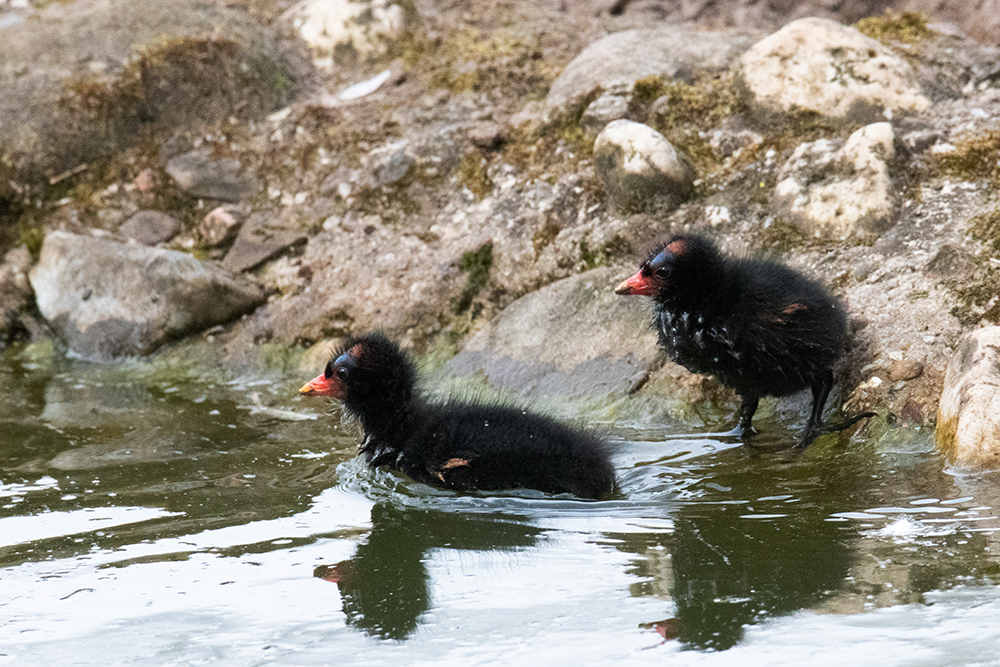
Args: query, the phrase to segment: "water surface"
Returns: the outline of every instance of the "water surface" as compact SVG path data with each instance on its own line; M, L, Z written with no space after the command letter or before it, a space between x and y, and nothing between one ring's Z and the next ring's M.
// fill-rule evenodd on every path
M790 665L813 664L943 665L998 664L1000 601L996 478L959 476L935 453L928 429L897 429L865 441L827 436L802 453L790 450L798 425L763 419L757 447L713 437L672 438L679 428L623 418L609 424L621 489L612 500L589 502L526 491L476 495L442 492L383 471L369 471L356 460L356 433L332 405L295 396L304 374L284 370L232 378L214 368L156 361L97 366L9 349L0 363L0 665L106 665L553 664Z

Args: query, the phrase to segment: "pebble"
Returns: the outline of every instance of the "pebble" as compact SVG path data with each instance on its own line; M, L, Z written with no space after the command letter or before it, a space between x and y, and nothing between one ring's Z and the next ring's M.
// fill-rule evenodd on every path
M894 382L903 381L914 379L922 375L925 366L921 362L913 360L899 360L893 362L890 366L887 373L890 380Z

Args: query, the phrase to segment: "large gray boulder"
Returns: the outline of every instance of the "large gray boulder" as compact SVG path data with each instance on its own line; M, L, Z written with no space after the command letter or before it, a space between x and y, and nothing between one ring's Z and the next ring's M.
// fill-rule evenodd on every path
M922 92L917 72L907 60L884 45L853 28L828 19L805 18L794 21L754 45L740 58L742 78L758 105L776 112L810 111L829 116L871 121L887 111L919 112L930 108L930 101Z
M556 282L513 302L468 341L459 354L448 361L447 370L457 376L482 374L490 385L515 393L524 398L550 401L554 398L601 400L611 396L625 396L642 385L657 362L656 336L649 330L649 315L633 301L616 295L612 288L626 271L609 267L601 267Z
M1000 469L1000 370L1000 327L992 326L972 332L962 340L948 366L938 412L936 439L937 446L954 462L964 466L992 470Z
M234 276L210 263L203 262L185 253L133 244L124 244L107 238L77 235L56 231L46 237L38 263L31 271L30 278L40 312L66 341L71 351L86 359L101 360L148 354L167 341L231 320L263 303L267 295L257 284Z

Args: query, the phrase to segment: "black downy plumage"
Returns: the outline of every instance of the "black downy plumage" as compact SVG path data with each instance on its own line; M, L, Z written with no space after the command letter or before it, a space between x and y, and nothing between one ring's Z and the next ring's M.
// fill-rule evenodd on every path
M618 294L650 296L654 303L653 328L658 331L659 344L675 361L694 373L711 374L741 395L738 431L745 437L752 433L752 419L761 396L785 396L807 388L812 390L812 408L800 447L808 446L820 433L840 430L873 413L862 414L836 425L823 427L822 412L833 384L832 367L847 348L846 313L818 283L779 263L757 259L724 257L709 240L693 235L678 235L651 253L638 272L615 289Z
M585 498L598 498L614 489L615 479L607 444L596 435L570 427L530 411L510 406L452 399L442 403L427 402L415 391L416 371L412 360L397 344L381 334L374 333L350 339L332 356L323 373L300 389L303 395L329 396L342 400L345 410L360 421L365 437L360 449L371 467L386 465L426 484L456 490L491 490L529 488L551 493L570 493Z

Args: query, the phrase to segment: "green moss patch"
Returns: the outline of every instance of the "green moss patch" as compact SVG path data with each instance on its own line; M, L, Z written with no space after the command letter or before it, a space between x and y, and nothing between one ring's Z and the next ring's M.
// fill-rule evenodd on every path
M855 23L854 27L864 34L885 43L899 42L907 44L914 44L929 38L936 33L928 27L929 17L922 12L908 12L898 13L887 8L883 16L866 17Z
M457 265L460 271L467 273L467 281L460 296L452 302L452 309L455 314L461 314L469 310L473 300L488 282L493 260L493 242L489 241L473 251L466 251Z
M493 191L494 184L489 175L488 170L490 162L487 156L477 149L465 155L455 169L455 175L459 182L471 191L477 198L481 200Z
M586 108L604 92L599 88L582 98L575 106L543 125L521 127L502 148L501 159L524 173L528 179L545 176L553 183L561 174L577 171L580 163L592 157L595 134L583 127L582 118Z
M951 309L951 313L965 327L973 326L983 321L993 324L1000 324L1000 270L990 266L982 269L981 279L954 290L959 303Z
M938 157L934 166L941 172L959 179L971 181L984 180L994 187L1000 184L1000 130L993 129L966 135L955 141L956 151L942 154Z
M747 105L739 91L735 77L731 72L721 73L705 73L698 75L692 83L667 77L649 77L636 82L633 93L630 115L654 128L686 154L699 174L703 174L717 170L719 163L713 151L701 133L718 125L727 117L747 111Z
M972 217L969 221L969 234L975 239L984 243L988 248L997 253L1000 253L1000 209L995 209Z
M812 240L799 226L779 216L770 225L757 227L753 235L752 247L771 252L783 253L809 246Z
M466 92L500 91L506 96L518 99L532 98L541 99L558 73L552 65L546 62L536 38L525 39L510 31L498 30L488 35L471 25L448 34L433 42L415 34L408 39L401 52L404 62L409 66L429 70L432 86L447 89L455 93Z

